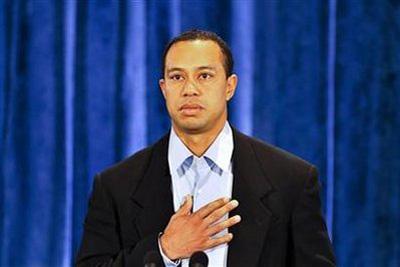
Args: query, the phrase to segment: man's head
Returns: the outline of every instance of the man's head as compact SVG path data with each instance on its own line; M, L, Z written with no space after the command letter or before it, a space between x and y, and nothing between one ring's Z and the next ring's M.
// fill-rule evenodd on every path
M170 48L176 43L184 41L205 40L209 40L215 42L219 47L224 58L223 63L226 75L228 77L233 74L233 67L234 63L232 53L229 47L223 39L213 32L194 29L189 31L184 32L179 35L171 40L167 45L164 51L163 55L162 68L162 72L161 72L164 77L165 73L165 66L166 56Z
M170 44L166 48L164 56L163 77L159 83L163 94L166 100L167 108L171 118L174 129L178 132L191 133L191 134L202 133L215 133L222 128L227 118L227 101L231 99L236 88L237 82L237 76L232 73L233 62L230 50L223 40L213 33L195 30L183 34L172 40Z

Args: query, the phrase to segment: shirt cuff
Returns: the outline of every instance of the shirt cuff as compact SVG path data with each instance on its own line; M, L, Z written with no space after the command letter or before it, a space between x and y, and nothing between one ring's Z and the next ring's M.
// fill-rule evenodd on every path
M181 262L181 260L179 259L175 261L170 260L164 253L162 250L160 242L160 237L162 234L163 233L159 233L158 240L158 244L159 250L163 260L165 266L168 267L177 267Z

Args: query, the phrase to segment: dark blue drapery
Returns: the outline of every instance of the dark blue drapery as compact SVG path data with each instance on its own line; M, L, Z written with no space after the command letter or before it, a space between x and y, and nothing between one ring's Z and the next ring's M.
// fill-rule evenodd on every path
M317 165L320 172L324 209L340 266L400 266L400 111L400 2L393 0L347 1L343 0L277 1L273 0L199 1L175 0L163 1L82 1L0 0L0 187L1 237L0 266L70 266L79 243L93 175L97 172L158 139L169 128L169 121L158 86L162 50L168 40L181 31L195 27L215 31L228 41L233 49L239 81L237 93L230 105L230 119L237 128L301 156Z

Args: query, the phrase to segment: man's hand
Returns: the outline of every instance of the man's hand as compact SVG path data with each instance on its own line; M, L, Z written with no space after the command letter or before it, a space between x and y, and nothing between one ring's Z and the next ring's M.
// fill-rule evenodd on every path
M229 201L229 198L221 198L209 203L192 214L191 209L193 204L191 196L186 196L185 201L178 211L172 216L163 234L160 239L161 248L166 256L172 260L190 257L195 251L202 251L219 245L231 241L234 236L230 233L217 238L211 238L216 234L227 228L237 224L241 219L239 215L234 216L221 222L216 222L239 205L236 200Z

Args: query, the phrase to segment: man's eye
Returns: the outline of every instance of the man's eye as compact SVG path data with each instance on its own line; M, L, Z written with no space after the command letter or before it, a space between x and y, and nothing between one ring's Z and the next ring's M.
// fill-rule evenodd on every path
M175 75L170 76L170 79L176 81L182 80L184 78L180 75L177 74Z
M213 76L211 74L207 73L203 73L201 74L200 75L200 79L209 79Z

